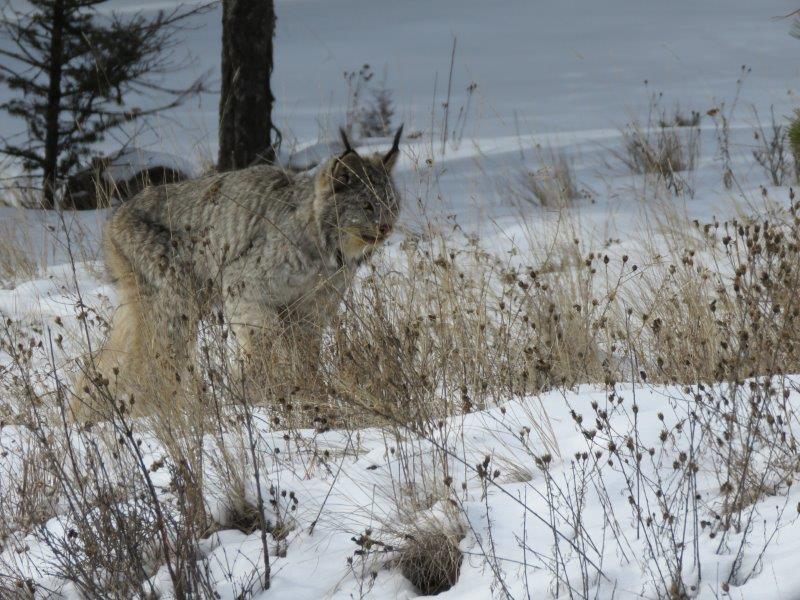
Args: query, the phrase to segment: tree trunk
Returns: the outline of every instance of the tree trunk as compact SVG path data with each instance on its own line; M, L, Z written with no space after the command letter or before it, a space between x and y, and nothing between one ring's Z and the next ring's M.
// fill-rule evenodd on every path
M222 32L222 77L220 107L218 170L225 171L246 167L258 161L273 162L276 154L271 139L273 130L272 111L274 100L270 85L270 78L273 67L273 40L276 19L273 0L223 0Z
M45 115L45 128L43 175L43 208L52 208L58 183L58 162L60 134L59 125L59 117L61 112L63 57L63 32L65 21L65 13L64 0L55 0L52 7L51 34L51 41L48 59L48 84L47 103Z

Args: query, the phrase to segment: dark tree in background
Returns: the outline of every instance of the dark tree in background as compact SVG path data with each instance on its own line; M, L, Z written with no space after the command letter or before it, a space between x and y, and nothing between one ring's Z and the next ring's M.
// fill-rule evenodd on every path
M272 111L274 100L270 85L270 78L273 68L273 42L276 20L273 0L222 0L222 43L220 117L218 170L225 171L246 167L256 162L274 162L275 150L280 141L280 135L272 122Z
M12 9L8 3L0 16L0 80L15 96L0 105L0 109L25 121L27 131L0 141L0 153L20 159L26 171L42 174L43 206L52 208L58 187L65 177L113 130L163 110L175 107L203 90L205 78L200 78L187 85L170 85L169 78L185 65L174 61L174 49L182 42L178 33L188 25L188 19L205 10L206 6L146 14L141 12L132 15L104 14L97 10L108 0L28 0L23 9ZM131 98L145 106L128 106Z

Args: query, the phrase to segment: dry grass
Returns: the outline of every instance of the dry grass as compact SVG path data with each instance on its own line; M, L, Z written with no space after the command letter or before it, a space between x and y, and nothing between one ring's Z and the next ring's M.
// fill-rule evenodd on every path
M41 197L40 190L34 178L24 173L19 167L6 159L0 159L0 207L27 208L41 208Z
M38 241L31 235L31 231L21 209L9 209L20 212L0 223L0 289L14 287L20 283L38 278L47 267L47 246L41 248Z
M508 398L562 386L604 379L600 345L607 341L604 331L592 327L593 320L607 308L605 301L592 302L588 269L538 272L539 265L512 265L483 250L478 244L457 245L436 239L408 241L392 270L375 269L347 299L347 307L332 329L333 336L322 357L329 383L346 406L390 420L423 424L463 411L479 410ZM551 262L544 257L543 267Z
M692 196L694 192L690 180L690 175L696 168L700 154L700 114L694 110L686 114L677 104L671 113L661 107L661 94L651 97L649 112L645 120L634 119L620 130L622 140L621 147L608 149L610 154L628 173L644 176L663 186L666 190L674 195L687 195Z
M691 189L685 175L694 170L698 161L700 149L699 140L699 129L695 127L678 128L674 127L661 127L655 128L635 122L622 129L622 149L611 152L630 173L651 176L665 185L668 190L675 194L691 193Z
M701 116L700 112L693 110L687 112L681 108L680 104L676 104L671 113L663 110L657 124L662 128L675 127L696 127L700 126Z
M694 226L701 246L697 249L676 249L668 269L653 278L648 277L639 292L638 308L643 328L636 345L652 376L666 382L733 381L753 377L800 371L800 349L795 337L799 309L797 297L800 274L798 207L795 203L785 216L768 220L744 219Z
M191 365L180 365L164 391L170 399L153 417L137 421L104 381L90 378L110 420L75 433L62 419L72 392L59 372L61 360L46 334L4 321L2 351L12 360L1 376L17 422L26 425L33 434L22 464L38 464L36 472L24 468L8 474L27 499L4 517L4 531L31 529L50 516L56 496L75 523L85 523L66 538L46 537L45 542L64 559L58 571L89 595L150 593L146 583L156 565L171 562L174 580L189 596L210 586L197 561L197 543L220 526L264 531L264 557L287 551L283 541L292 529L291 502L277 492L254 499L243 492L265 444L252 425L256 412L289 435L300 427L354 431L369 425L381 427L393 441L400 468L395 488L397 506L410 525L392 545L395 563L422 593L434 593L453 585L461 562L457 534L413 520L451 496L452 443L460 433L441 424L453 416L501 404L509 399L588 382L605 385L613 398L616 381L678 383L695 402L691 420L724 444L694 449L714 461L725 500L718 510L722 531L743 526L753 502L783 486L795 468L792 437L776 435L790 418L780 388L748 382L800 370L800 349L795 334L800 313L800 206L783 217L697 226L688 251L675 246L672 260L643 272L627 258L582 251L579 242L552 246L550 253L511 261L489 253L476 239L448 240L432 234L407 240L392 260L377 261L343 301L344 309L326 334L316 370L309 371L308 358L281 349L263 361L265 385L253 390L244 378L224 313L203 324L200 351ZM601 428L608 415L599 407L594 418L599 428L587 438L587 453L609 452L621 466L648 449L628 444L624 434ZM212 472L228 501L228 517L215 524L202 498ZM650 482L649 493L690 498L695 475L688 461L678 482ZM657 556L679 556L679 537L654 528L640 515ZM143 463L143 439L157 440L165 452L162 465ZM172 492L168 501L155 491L153 472L168 470ZM552 484L552 505L576 501L577 489ZM549 479L549 462L534 452L526 472ZM758 409L729 412L731 398L747 393ZM660 585L680 587L680 559ZM438 444L434 453L422 453L408 433ZM710 390L715 381L727 382L731 390L724 397ZM660 461L675 455L667 435ZM557 582L564 567L550 564ZM489 487L493 476L479 473ZM611 468L598 461L593 469Z
M661 597L685 597L684 566L696 557L684 524L703 520L721 541L730 540L737 558L725 581L745 581L750 575L740 560L746 544L755 502L788 486L798 466L784 374L800 372L800 205L782 214L704 225L674 224L668 255L643 267L628 257L589 250L563 233L502 256L483 246L478 238L437 235L432 229L406 239L393 256L373 259L325 332L319 354L311 357L280 339L259 357L260 384L249 381L231 323L224 313L213 312L200 324L198 352L141 387L167 400L143 419L131 417L137 399L122 398L87 365L89 386L108 418L102 423L68 424L68 407L76 392L68 384L77 351L60 340L102 336L105 320L86 309L73 332L58 323L48 331L6 319L0 326L0 386L6 406L1 418L30 431L27 445L18 449L18 467L0 471L0 546L19 543L11 533L29 533L57 513L69 524L63 535L44 534L43 543L60 558L54 575L68 579L86 597L151 597L153 571L166 563L177 598L210 597L213 592L199 549L220 527L259 533L267 584L271 557L289 552L299 498L271 479L268 461L279 461L269 436L278 430L301 465L296 476L304 479L317 468L336 478L336 463L355 453L363 427L378 427L397 466L382 493L392 497L393 518L355 538L359 558L376 552L379 564L399 568L421 593L436 594L455 584L464 559L459 544L468 531L453 468L480 482L484 502L502 476L534 481L551 514L536 514L551 524L554 553L537 564L552 573L553 590L585 597L601 570L596 541L585 539L581 511L592 488L606 507L614 504L601 484L606 473L622 473L629 487L631 513L607 515L609 524L633 519L650 561L664 567L653 579ZM460 453L458 416L550 390L562 390L589 382L603 389L609 401L584 415L571 414L587 448L575 456L569 482L554 471L546 414L534 415L517 435L524 457L489 457L475 465ZM629 130L624 158L637 173L651 173L675 193L684 191L679 174L697 161L692 120L684 126ZM643 386L656 382L677 385L672 415L660 416L663 428L660 446L648 447L637 436L638 405L617 393L621 381ZM528 189L541 205L574 196L575 184L568 166L547 188ZM718 504L702 505L697 493L700 456L713 471L721 494ZM344 448L322 447L306 429L342 431L349 442ZM36 273L0 247L9 277L23 278ZM504 585L490 543L475 551ZM579 557L580 581L565 576L567 554ZM622 431L610 426L615 414L633 425ZM1 566L11 580L23 571L15 564ZM149 445L163 451L159 460L144 459ZM357 571L352 561L353 575L369 580L372 566ZM647 468L672 474L662 479L648 476ZM207 498L220 501L213 511Z
M42 265L31 259L32 253L22 245L13 233L0 231L0 288L13 287L20 282L35 279L42 270ZM4 225L0 225L0 230L8 228Z
M752 152L756 163L763 168L773 186L780 186L798 180L794 162L790 156L788 146L789 128L777 122L775 116L774 107L770 108L770 125L766 130L762 123L757 111L754 107L753 112L756 123L756 129L754 133L755 148Z
M566 155L550 152L549 157L537 171L524 171L520 179L518 194L522 199L547 209L562 209L568 207L582 196L573 172L572 164Z
M211 589L197 559L197 544L220 526L263 532L264 557L286 552L285 538L292 530L291 501L277 490L255 500L242 491L264 453L264 441L251 426L256 412L290 434L302 425L355 431L370 424L383 428L392 440L400 466L393 494L409 528L397 530L387 556L422 593L435 593L454 585L462 558L458 546L463 532L418 519L438 503L449 502L453 456L447 451L459 430L441 426L449 418L544 390L571 387L584 381L605 384L613 395L617 380L679 382L696 398L692 420L726 443L702 450L715 462L726 502L719 509L721 527L741 528L753 503L785 482L794 468L791 438L775 438L777 424L786 420L780 388L749 388L744 379L800 371L800 351L794 334L800 309L800 216L797 209L780 221L713 224L698 231L704 250L675 255L673 262L642 275L629 259L581 252L579 244L567 244L547 255L513 263L487 252L476 240L457 242L434 236L409 240L388 264L378 263L343 300L345 308L327 333L314 377L308 378L307 358L283 353L283 362L264 360L266 386L250 391L240 371L224 314L203 325L202 350L191 368L180 368L180 384L168 386L171 399L152 419L136 420L105 383L95 379L96 393L108 406L109 421L76 434L61 418L72 391L61 382L48 337L6 321L2 350L13 360L4 378L4 396L14 398L16 418L34 433L24 458L40 465L34 474L28 468L9 474L18 489L26 490L25 511L5 514L5 531L31 528L49 517L56 496L76 526L66 538L45 535L45 541L62 559L58 571L89 596L151 594L147 581L157 564L170 563L173 581L187 598ZM626 444L624 435L600 428L587 439L587 453L609 452L621 466L646 449ZM749 392L759 410L728 413L724 399L700 387L713 381L729 381L733 395ZM228 517L215 524L202 498L211 473L231 489L220 494L228 500ZM681 556L679 532L657 530L641 516L656 556ZM695 476L688 461L678 482L652 482L648 493L690 498ZM161 465L144 463L141 447L145 439L155 439L166 451ZM553 506L575 501L580 489L552 484ZM171 493L168 501L155 491L153 472L168 471ZM533 453L530 468L549 481L549 460ZM680 586L680 560L676 558L661 587ZM438 444L436 453L422 453L408 432ZM560 586L564 566L549 564ZM599 407L595 419L601 426L607 416ZM666 441L661 461L674 454ZM496 485L484 466L485 486ZM611 468L598 461L593 469Z
M403 539L396 549L396 563L405 577L411 582L421 595L427 596L439 594L451 588L457 581L463 557L458 545L464 535L460 529L433 519L429 519L422 523L418 523L404 532Z

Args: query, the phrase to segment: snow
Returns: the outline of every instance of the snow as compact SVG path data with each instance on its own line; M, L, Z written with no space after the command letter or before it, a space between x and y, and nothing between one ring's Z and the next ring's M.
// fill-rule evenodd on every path
M571 417L571 411L589 416L594 402L609 408L607 390L585 387L572 392L555 392L507 402L496 408L450 419L444 429L459 433L434 441L410 441L421 454L421 465L433 466L438 446L448 449L454 482L451 497L459 506L465 535L459 546L465 556L457 583L440 597L481 600L498 585L496 578L499 572L509 597L525 597L526 589L541 597L556 597L549 558L554 546L544 472L533 466L532 457L555 452L548 472L554 483L566 487L582 463L573 456L591 449ZM285 556L271 555L271 590L258 593L263 570L263 553L259 532L219 531L203 542L201 549L220 598L233 600L244 589L254 590L254 598L349 598L364 583L350 570L348 558L358 567L354 538L372 528L374 539L397 539L404 515L397 513L394 489L403 482L399 455L389 451L399 441L383 430L361 430L355 444L342 432L301 432L308 444L307 453L257 419L264 444L259 450L265 458L270 485L277 486L280 509L292 528L285 543ZM628 504L629 489L623 469L604 469L604 494L590 482L582 511L583 534L601 549L590 557L602 565L603 575L590 571L586 583L590 598L657 598L659 581ZM754 599L795 598L800 583L793 568L800 545L799 490L794 486L759 502L753 509L755 517L741 562L753 576L731 588L731 597ZM667 418L666 427L671 429L690 409L680 388L619 386L616 391L626 404L634 399L640 407L638 436L644 446L657 446L661 421L655 416L668 406L677 407L674 423ZM50 574L56 561L40 531L8 545L0 559L10 562L44 588L61 589L63 584ZM731 534L723 548L707 534L698 539L703 578L691 598L718 598L743 534ZM370 598L416 598L414 588L395 570L380 567L380 555L375 565L368 560L366 571L376 570ZM569 525L557 518L559 541L568 576L579 590L581 575L578 553L570 548L581 542ZM706 461L700 458L700 505L712 507L719 497L718 484ZM525 426L538 430L534 418L544 409L552 429L552 439L521 438L518 432ZM489 484L467 466L481 462L488 455L501 474ZM25 432L4 427L0 447L12 454ZM151 438L143 443L145 464L152 464L166 452ZM47 535L63 539L71 525L57 517L46 523ZM169 578L163 565L152 578L165 599L172 596ZM334 457L327 465L307 469L311 453L328 449ZM164 467L154 471L154 482L167 498L169 479ZM674 469L666 463L658 468L645 466L646 476L674 477ZM611 409L611 428L624 431L629 414ZM800 408L799 377L785 382L792 390L790 402ZM511 464L530 467L528 478L504 468ZM291 492L298 500L295 510L281 492ZM685 449L687 439L676 434L674 446ZM609 509L617 520L613 528L608 521ZM491 544L492 560L482 555ZM249 500L255 502L255 489L249 489ZM761 543L774 535L766 550ZM570 597L561 583L562 597ZM444 508L434 504L432 514Z
M207 510L224 527L203 540L199 548L208 576L223 600L234 600L245 589L255 598L418 598L417 591L390 562L391 553L359 557L354 540L369 529L373 538L393 545L403 541L402 532L420 521L451 513L448 502L457 504L463 561L457 583L440 597L479 600L493 592L510 597L571 597L563 581L556 587L553 576L555 549L551 505L560 506L556 524L563 579L570 581L576 595L594 598L655 598L664 587L629 503L631 474L618 467L602 467L603 479L588 478L580 501L582 536L570 521L566 496L549 495L547 482L569 490L584 463L576 453L592 454L605 445L591 446L571 415L573 411L591 422L595 404L610 412L610 431L629 432L632 403L638 405L638 435L642 447L658 447L661 429L672 431L668 444L643 469L645 480L663 479L670 490L681 485L671 464L676 453L693 448L688 433L674 429L692 410L692 395L677 387L621 384L615 390L623 408L615 410L606 389L589 386L504 401L493 408L447 419L440 436L425 440L405 431L402 442L390 431L372 428L354 432L286 432L269 428L267 416L254 418L265 475L260 492L266 497L273 485L279 508L268 508L267 516L273 523L279 513L291 528L284 542L270 542L271 588L262 591L263 553L260 534L228 529L230 496L220 475L210 463L205 474ZM705 531L695 538L702 575L690 598L719 598L735 561L744 575L729 588L731 598L796 599L800 584L794 568L800 543L800 520L797 516L800 491L792 484L753 505L748 534L729 532L724 545ZM99 279L87 262L74 271L65 264L49 267L40 278L0 292L0 313L51 325L59 316L69 330L77 327L75 304L76 280L87 304L107 311L114 298L113 288ZM57 515L40 530L6 540L0 559L41 587L70 599L79 597L70 584L56 576L58 563L51 546L53 538L68 544L69 518ZM437 502L408 522L408 497L396 494L408 483L399 451L404 446L411 455L423 487L441 485L444 477L440 460L444 450L453 480L449 501ZM0 432L0 494L4 476L17 470L30 433L22 426L5 425ZM703 516L719 511L722 499L712 458L698 456L699 474L696 485ZM166 466L153 469L153 480L166 506L172 501L171 478ZM166 566L154 564L150 579L163 598L173 597ZM155 466L168 452L154 437L145 435L143 461ZM800 408L800 376L775 381L788 390L793 412ZM244 458L245 498L255 506L258 487ZM499 474L489 482L476 474L474 467L488 456ZM602 575L582 561L574 546L591 539L588 559L602 567ZM696 566L688 557L683 572L686 583L696 580ZM204 445L209 456L217 454L220 441L209 436ZM547 475L534 459L550 453ZM641 491L656 506L654 488ZM296 507L281 492L298 498ZM332 458L317 462L326 449ZM229 433L231 448L236 447L236 436ZM665 528L651 535L669 537ZM722 384L712 393L725 395ZM667 414L663 424L657 413Z
M620 127L634 118L645 120L652 93L664 92L661 106L670 111L676 102L702 113L700 166L689 176L694 194L668 200L682 220L722 220L750 210L775 210L788 202L788 189L771 185L753 160L754 108L765 125L772 105L779 119L794 107L800 43L787 34L791 22L774 18L798 8L789 0L682 0L671 2L564 0L557 2L510 0L499 5L485 0L375 1L278 0L275 77L277 120L287 141L280 155L285 166L307 169L340 148L335 132L344 120L346 88L342 74L369 62L378 73L385 66L397 111L394 125L404 122L407 134L396 170L405 203L400 229L387 251L391 257L401 237L433 226L446 233L459 225L498 253L526 250L578 234L588 247L646 262L665 246L665 236L652 235L652 196L609 156L623 143ZM574 454L593 451L570 411L592 418L594 402L608 407L608 390L589 387L506 400L498 406L449 419L437 444L406 432L405 447L415 449L418 467L428 484L442 484L441 453L445 449L463 536L459 546L464 557L457 583L440 597L457 599L571 597L563 582L557 589L553 572L557 550L578 598L659 598L658 568L629 503L629 481L621 465L603 467L604 479L587 481L582 507L582 534L568 523L566 498L560 497L554 536L547 481L567 489L583 461ZM283 497L277 502L292 527L277 556L271 540L271 588L262 592L263 556L260 534L222 528L203 541L201 551L221 599L232 600L248 588L255 598L417 598L419 593L381 554L359 557L354 539L371 528L375 538L398 543L409 524L397 509L396 490L404 481L395 438L385 430L302 432L290 452L283 434L257 419L268 481L299 499L295 509ZM86 304L107 313L114 307L114 289L104 278L97 254L105 212L48 214L0 206L0 234L42 265L33 281L0 281L0 314L45 326L60 318L75 332L77 288ZM702 566L692 598L793 599L799 598L800 491L791 484L753 505L751 529L721 537L689 534ZM159 119L136 136L145 165L157 160L197 174L200 162L216 154L217 96L210 94ZM590 193L565 221L562 213L525 204L508 192L525 170L539 170L552 150L571 159L577 181ZM73 585L53 575L55 558L43 537L64 537L70 524L57 515L39 531L11 538L3 547L0 564L13 564L54 597L79 598ZM642 445L660 447L661 411L672 426L692 411L682 388L621 384L615 389L628 409L636 396ZM200 17L185 44L195 60L178 78L189 81L209 69L218 77L219 7ZM731 151L739 185L731 192L722 187L716 127L705 111L734 101L743 64L753 69L744 79L731 130ZM30 433L20 425L0 426L0 481L16 471ZM697 485L703 514L720 508L721 496L711 457L700 456ZM214 470L206 474L208 511L223 524L228 517L228 496ZM450 54L456 38L450 125L464 108L464 127L452 129L442 151L441 138ZM646 463L644 476L676 483L671 459ZM111 5L126 11L172 7L172 2L116 0ZM154 564L149 575L164 599L171 595L166 566ZM156 463L166 451L153 436L144 440L145 463ZM170 475L164 466L152 474L165 503L170 501ZM501 474L489 483L473 470L488 455ZM800 375L784 380L792 408L800 409ZM693 447L685 431L670 438L666 455ZM722 586L735 561L746 575L725 593ZM416 518L440 518L452 509L440 501ZM615 429L629 431L628 411L610 411ZM588 539L595 545L585 555L602 568L602 576L574 548ZM360 140L362 151L385 150L391 140ZM0 135L18 132L18 124L1 115ZM683 580L697 580L697 566L687 557ZM549 453L553 457L546 474L533 459ZM244 481L248 501L257 500L256 481ZM326 463L313 463L324 449L332 454Z
M103 171L103 177L111 183L125 182L141 172L154 167L160 167L173 170L191 177L199 175L197 165L185 158L161 152L132 148L115 156L108 166Z

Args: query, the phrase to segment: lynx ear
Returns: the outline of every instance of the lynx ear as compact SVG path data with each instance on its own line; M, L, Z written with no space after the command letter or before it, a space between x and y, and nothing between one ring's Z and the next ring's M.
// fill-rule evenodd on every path
M334 191L339 191L349 186L356 177L356 173L360 159L356 151L351 148L343 154L331 158L323 172L326 172L326 178Z
M394 137L392 147L382 158L382 162L387 170L391 170L396 162L396 161L399 156L399 142L402 135L404 125L401 124Z

